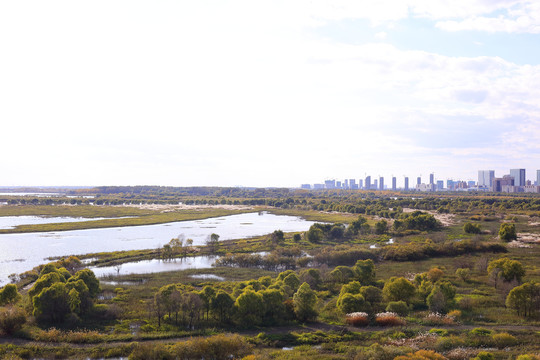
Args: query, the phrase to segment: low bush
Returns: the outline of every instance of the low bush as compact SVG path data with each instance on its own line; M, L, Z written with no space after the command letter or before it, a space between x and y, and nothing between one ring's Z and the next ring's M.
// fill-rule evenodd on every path
M365 326L369 324L369 317L367 313L363 312L356 312L352 313L346 314L346 318L345 320L348 325L355 326Z
M0 310L0 330L4 333L10 335L20 330L26 321L26 315L23 309L13 306L2 308Z
M485 328L478 327L471 330L470 333L471 335L482 336L488 336L492 335L493 331Z
M496 347L501 348L503 348L516 345L518 342L517 338L510 334L506 333L497 333L499 334L494 334L492 337L494 343Z
M405 321L398 316L398 314L391 312L383 312L385 313L380 313L376 314L375 319L376 324L380 326L401 326L405 325Z
M388 305L385 310L388 312L395 313L399 315L400 316L406 316L410 313L410 309L406 302L402 301L392 301L388 303Z

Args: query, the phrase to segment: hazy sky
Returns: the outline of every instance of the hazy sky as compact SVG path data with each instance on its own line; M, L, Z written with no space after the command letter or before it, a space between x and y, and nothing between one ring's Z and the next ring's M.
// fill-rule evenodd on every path
M292 186L332 179L396 176L401 186L403 174L413 178L434 172L437 179L477 179L478 169L494 169L499 177L512 168L526 168L529 180L540 167L540 1L503 0L371 0L171 1L101 0L31 1L8 0L0 2L0 185L197 185Z

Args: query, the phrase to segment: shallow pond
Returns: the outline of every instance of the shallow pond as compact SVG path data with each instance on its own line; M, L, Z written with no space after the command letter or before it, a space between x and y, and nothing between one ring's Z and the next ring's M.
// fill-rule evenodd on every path
M46 258L53 257L103 252L157 248L168 242L173 238L181 235L186 238L192 238L194 246L204 244L207 238L213 233L220 235L219 240L236 239L264 235L279 229L285 232L306 231L314 222L291 216L276 215L265 213L247 213L209 219L169 223L165 224L97 229L80 230L57 232L13 234L0 234L0 285L7 283L9 274L25 272L40 264L47 262Z
M0 216L0 229L12 229L20 225L48 224L53 223L66 223L71 222L94 221L108 219L112 218L93 218L71 217L56 217L34 216Z
M101 277L111 275L143 274L193 269L211 268L218 256L196 256L194 257L179 258L170 260L162 260L156 259L125 263L118 266L96 267L89 267L96 275L97 277Z

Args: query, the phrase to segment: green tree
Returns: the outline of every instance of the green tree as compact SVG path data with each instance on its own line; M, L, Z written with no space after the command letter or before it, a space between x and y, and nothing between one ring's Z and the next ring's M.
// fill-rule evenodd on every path
M229 321L233 313L234 307L234 300L229 294L222 290L219 290L211 303L212 312L217 318L221 323L225 323Z
M39 319L52 322L53 323L62 323L66 316L71 312L68 293L65 284L61 282L57 282L46 288L37 295L33 297L33 301L34 315Z
M322 230L314 225L312 225L308 231L307 234L307 240L313 243L320 243L323 239L324 238L324 234Z
M0 305L13 304L20 300L22 298L17 289L17 286L14 284L6 284L0 291Z
M304 282L299 288L297 292L293 296L294 307L296 316L300 321L307 321L314 320L317 316L317 312L315 308L317 301L317 297L314 291L310 288L309 284Z
M49 272L40 276L28 293L31 300L37 295L44 289L49 287L55 283L60 282L65 282L65 279L57 272Z
M522 279L525 274L525 270L523 266L519 261L506 258L502 258L500 259L494 260L489 263L487 271L488 271L489 275L495 282L495 288L497 288L498 279L501 279L505 282L511 282L515 280L519 283L521 283Z
M95 299L100 292L101 291L99 281L96 277L94 273L89 269L82 269L77 272L74 276L70 278L68 282L75 282L79 280L82 280L88 288L89 293L90 297Z
M500 227L499 233L499 237L504 241L509 242L509 241L517 239L517 235L516 231L515 224L507 223L502 223Z
M481 233L481 229L479 225L468 222L463 226L463 230L467 233L473 234L477 234Z
M519 316L532 317L537 316L540 312L540 283L532 281L523 284L512 289L509 293L506 299L506 306L515 310Z
M383 294L384 298L388 301L404 301L410 304L411 298L415 295L416 289L414 285L408 280L402 277L393 277L387 280L383 288Z
M209 314L209 312L211 308L211 304L216 295L216 291L215 290L212 286L206 285L199 294L200 297L203 302L204 308L206 312L206 317L208 320Z
M284 294L276 289L267 289L259 292L261 295L264 306L263 317L263 322L265 325L269 325L281 322L285 315Z
M382 219L375 223L375 233L378 234L383 234L387 232L388 224L386 220Z
M253 290L247 289L236 299L235 306L237 310L237 314L239 321L242 325L260 325L264 311L264 306L261 294L254 292Z
M277 245L283 243L285 239L284 238L284 234L282 230L275 230L271 235L271 240L274 245Z
M300 281L299 277L293 272L288 275L283 279L283 283L288 286L294 291L296 291L300 285L301 284Z
M215 253L217 251L219 244L219 237L221 237L217 234L213 233L207 238L206 243L206 245L211 253Z
M372 259L368 259L366 260L358 260L352 269L354 273L356 278L360 281L360 283L364 285L368 285L372 284L375 280L376 273L375 272L375 265Z

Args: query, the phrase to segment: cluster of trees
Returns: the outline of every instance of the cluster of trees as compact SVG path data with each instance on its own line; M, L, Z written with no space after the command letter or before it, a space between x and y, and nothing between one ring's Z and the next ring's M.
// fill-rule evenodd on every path
M411 308L428 308L432 311L440 313L447 312L455 307L456 288L448 281L442 279L444 272L438 268L432 268L428 272L419 274L411 281L403 277L393 277L383 282L375 282L375 268L372 260L365 260L357 263L354 267L348 269L354 276L334 276L335 280L343 283L337 301L337 308L344 314L359 312L365 312L372 317L382 309L402 315L407 315ZM340 266L333 270L331 274L336 272L347 273L346 267Z
M161 253L161 257L165 260L169 260L175 257L181 256L185 257L194 250L192 249L193 241L192 239L185 239L181 234L177 237L172 239L166 244L162 246Z
M100 287L99 282L92 271L88 269L83 269L75 272L71 272L65 267L57 267L59 264L52 263L44 266L41 270L38 278L28 293L32 306L34 316L39 320L52 323L62 323L69 315L73 319L88 314L93 307L94 301L100 291Z
M354 238L360 235L364 235L372 233L379 234L383 234L388 232L388 224L386 220L382 219L376 222L373 229L369 224L367 219L361 215L348 226L340 223L328 224L314 223L305 234L306 239L313 243L319 243L323 241L341 241ZM411 213L403 213L393 222L393 231L397 234L416 231L435 231L441 228L440 223L433 215L419 211L415 211Z
M217 289L208 285L199 291L188 286L173 284L162 287L155 295L152 308L160 326L163 320L176 324L182 324L191 328L195 326L203 319L212 319L222 325L233 324L244 327L259 325L273 325L295 320L304 322L316 318L317 314L316 305L318 300L315 292L311 287L310 283L316 286L320 281L320 275L318 271L312 269L306 271L300 276L290 270L280 273L275 280L268 276L246 282L238 283L231 292L221 289Z

